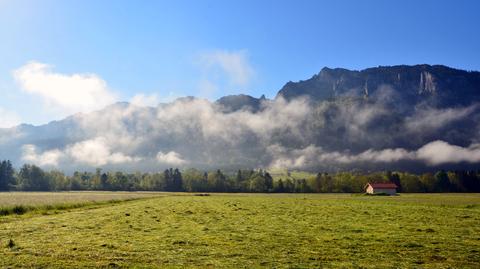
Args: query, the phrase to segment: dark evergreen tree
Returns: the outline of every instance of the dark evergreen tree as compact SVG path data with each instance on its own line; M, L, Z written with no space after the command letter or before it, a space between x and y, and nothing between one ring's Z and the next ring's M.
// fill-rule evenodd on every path
M0 191L8 191L10 188L14 183L14 170L12 165L10 161L9 160L5 160L0 163Z
M391 171L387 171L387 175L386 175L388 180L393 183L397 185L398 188L397 189L398 192L402 192L402 188L400 178L398 174L396 173L392 173Z
M282 179L279 179L276 184L275 187L274 191L277 192L281 193L285 192L285 187Z
M173 172L171 167L170 169L166 169L164 172L165 188L166 191L173 191Z
M108 189L109 189L108 179L108 175L106 173L102 173L104 174L101 174L100 179L100 184L101 188L105 190Z
M269 173L267 172L264 173L265 182L265 186L267 191L272 191L273 189L273 179Z
M447 173L443 170L441 170L434 175L435 179L435 188L434 186L435 191L440 192L446 192L450 191L450 182Z
M183 184L182 175L178 168L176 168L173 173L172 178L172 190L175 191L182 191L183 189Z
M285 181L284 188L285 186L285 192L286 192L290 193L295 191L295 185L293 181L292 183L292 180L288 178Z
M220 192L226 191L226 176L220 171L222 170L217 170L216 177L216 185L215 189Z

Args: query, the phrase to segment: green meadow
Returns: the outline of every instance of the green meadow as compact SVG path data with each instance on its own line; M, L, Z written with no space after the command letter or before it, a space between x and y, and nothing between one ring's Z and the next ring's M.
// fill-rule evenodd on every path
M112 197L119 194L102 192L103 202L93 202L87 197L96 193L85 193L85 204L75 207L54 207L56 203L65 204L64 200L51 198L50 207L0 216L0 268L30 267L69 268L122 268L171 268L197 267L202 268L254 268L258 267L281 268L480 268L480 194L403 194L391 197L342 194L212 194L206 196L184 193L143 194L138 197ZM31 205L27 194L11 193L11 197L22 196L14 206ZM58 194L45 193L43 198L47 199ZM3 207L12 206L0 198Z

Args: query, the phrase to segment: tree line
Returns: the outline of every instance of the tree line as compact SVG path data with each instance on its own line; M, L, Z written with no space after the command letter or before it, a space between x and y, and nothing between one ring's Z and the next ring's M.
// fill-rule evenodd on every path
M384 172L362 173L356 172L320 173L302 178L294 178L289 175L278 176L274 179L268 171L260 169L254 170L240 170L228 173L218 170L205 172L197 169L190 169L182 170L170 168L162 172L150 173L103 172L100 168L93 172L75 172L71 175L66 175L62 172L57 170L46 171L35 165L25 164L17 172L13 167L10 161L0 161L0 191L58 191L81 190L134 191L168 191L209 192L249 192L302 193L358 193L364 191L364 186L369 182L392 182L396 184L399 192L480 192L480 171L438 171L434 173L415 174L406 172Z

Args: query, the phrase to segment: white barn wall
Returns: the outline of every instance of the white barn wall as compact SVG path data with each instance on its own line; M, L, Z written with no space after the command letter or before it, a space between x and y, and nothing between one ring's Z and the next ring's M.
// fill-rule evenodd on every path
M366 193L370 194L385 193L391 195L396 195L396 189L390 189L375 188L375 189L370 185L369 184L366 190Z

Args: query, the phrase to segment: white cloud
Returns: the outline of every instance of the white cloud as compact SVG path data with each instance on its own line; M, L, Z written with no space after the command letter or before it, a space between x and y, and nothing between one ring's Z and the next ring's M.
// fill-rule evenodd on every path
M140 106L147 106L156 107L159 103L159 96L156 94L147 95L145 94L138 94L136 95L130 99L130 103L133 105Z
M468 116L476 110L479 106L477 103L468 107L454 108L441 109L437 109L431 108L417 111L414 115L406 119L406 126L408 130L415 132L425 132L425 129L435 130L444 126L454 121L462 119Z
M204 53L200 57L200 62L207 70L209 72L221 71L228 79L231 84L237 86L245 86L249 84L254 74L254 70L248 60L248 56L245 50L235 51L218 50Z
M181 97L183 97L183 95L176 94L176 93L172 91L165 95L160 95L155 93L151 94L147 94L141 93L134 95L129 101L129 103L135 106L143 106L156 107L161 103L169 103Z
M106 139L101 137L96 137L98 138L82 141L70 146L65 150L68 154L74 161L91 165L97 166L101 166L107 164L112 164L125 163L136 162L142 159L138 157L132 157L124 154L120 152L113 152L108 144Z
M362 162L381 163L389 163L410 160L417 160L422 161L429 165L436 165L465 162L472 163L480 162L480 144L474 143L467 147L462 147L450 144L444 141L438 140L424 145L417 150L409 151L402 148L376 150L370 149L358 154L352 154L348 152L340 152L336 151L328 152L319 147L311 145L302 149L296 149L290 150L278 145L273 145L268 148L269 153L274 157L272 162L270 163L270 167L281 168L302 168L315 166L320 163L343 164L349 164Z
M137 162L143 159L142 158L129 156L119 152L112 152L111 148L108 144L105 138L97 137L98 138L83 141L67 146L64 150L56 149L46 151L39 153L34 145L28 144L22 146L22 160L31 163L41 166L59 166L60 163L66 163L85 164L93 166L102 166L108 164L116 164Z
M72 128L73 132L66 137L73 143L61 149L43 152L27 147L23 149L24 160L53 165L57 163L63 167L82 165L99 166L110 164L122 165L144 161L143 165L167 166L218 167L240 164L251 167L268 165L276 167L295 168L320 168L361 167L366 164L384 164L405 161L420 162L430 165L464 162L476 163L480 161L480 144L473 144L467 147L456 146L443 141L434 141L428 140L414 148L407 146L403 148L385 146L375 139L375 148L367 143L358 148L332 145L345 137L336 138L337 132L331 134L322 130L326 126L336 130L348 124L357 126L358 132L349 131L358 136L361 141L368 138L359 135L375 118L376 113L383 115L385 110L379 108L374 111L371 107L362 112L360 107L350 106L351 111L319 109L315 112L307 99L296 99L289 102L281 98L264 102L261 111L254 113L247 110L241 110L229 113L222 113L218 105L207 100L195 98L183 98L150 110L140 106L113 106L108 109L108 113L100 111L74 117L79 129ZM140 105L155 97L142 96L137 98ZM320 120L312 121L312 113L320 113ZM342 115L328 122L325 115ZM320 137L324 140L313 144L311 138ZM11 131L3 130L3 137L10 137ZM344 116L356 113L356 116Z
M269 166L273 168L302 168L314 165L317 160L321 154L321 148L311 145L305 148L301 149L297 149L289 150L282 146L277 144L275 144L268 147L267 151L274 157L274 159Z
M394 149L372 150L372 149L356 154L352 154L348 152L344 152L332 151L333 152L324 151L321 147L317 147L313 145L300 149L289 150L279 145L274 145L269 147L269 152L274 158L269 167L282 168L299 168L312 167L321 164L348 164L362 162L386 163L415 159L415 153L400 148Z
M387 163L413 159L415 158L415 154L404 149L400 148L396 148L394 149L385 149L376 151L370 149L354 157L352 161L362 161L381 162L385 162Z
M64 157L64 153L57 149L52 150L41 153L37 153L36 146L29 144L22 146L22 160L26 162L32 163L41 166L58 166L60 160Z
M472 144L468 147L464 148L459 146L453 145L443 141L438 140L429 143L421 147L417 152L417 157L431 165L435 165L447 163L453 163L466 162L473 163L480 162L480 144Z
M94 74L63 74L53 72L52 66L46 64L32 61L26 64L13 72L14 78L24 92L41 96L49 108L63 112L64 116L76 112L87 112L95 109L99 109L116 101L117 99L114 93L108 89L106 82Z
M17 125L21 123L20 117L14 112L6 110L1 107L0 108L0 128L9 128Z
M187 161L183 159L182 159L181 155L173 151L167 152L169 153L158 152L156 158L159 163L171 165L182 165L187 163Z

